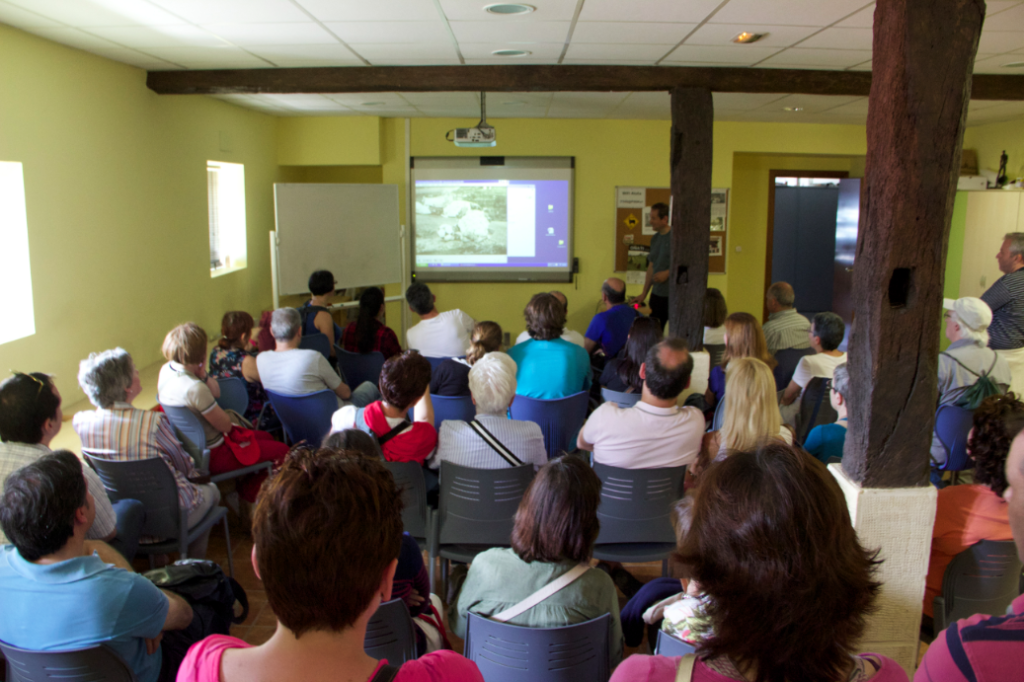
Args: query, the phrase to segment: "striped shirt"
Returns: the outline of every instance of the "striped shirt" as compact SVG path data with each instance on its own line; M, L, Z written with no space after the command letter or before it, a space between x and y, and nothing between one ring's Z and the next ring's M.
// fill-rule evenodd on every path
M808 332L811 327L811 322L794 308L786 310L770 313L768 321L762 326L769 353L774 355L778 350L787 349L805 349L810 347Z
M202 502L202 489L187 479L196 475L192 459L182 447L163 413L137 409L126 403L119 402L106 409L78 412L73 419L73 426L81 440L83 450L98 457L115 461L132 461L158 457L164 460L174 476L178 492L178 501L182 509L191 512Z
M89 539L103 539L116 531L116 517L105 489L99 477L84 461L82 466L89 493L93 496L96 513L94 523L85 536ZM3 484L14 471L34 462L42 456L51 452L50 448L41 444L30 444L10 442L1 442L0 447L0 484ZM0 529L0 544L8 544L8 539Z
M485 442L467 422L446 419L441 425L436 453L428 462L429 468L438 469L442 460L462 466L481 469L497 469L509 467L508 462ZM476 415L477 421L521 461L525 464L533 464L535 469L546 463L548 459L543 435L539 425L533 422L508 419L504 414L484 414Z
M1004 274L986 291L982 294L981 299L991 308L993 316L988 331L990 339L989 347L995 350L1006 350L1024 347L1024 269L1020 269L1015 272Z
M914 676L914 682L1001 682L1021 679L1021 672L1024 665L1024 597L1018 597L1011 604L1012 615L994 616L979 614L956 622L937 635L925 654Z

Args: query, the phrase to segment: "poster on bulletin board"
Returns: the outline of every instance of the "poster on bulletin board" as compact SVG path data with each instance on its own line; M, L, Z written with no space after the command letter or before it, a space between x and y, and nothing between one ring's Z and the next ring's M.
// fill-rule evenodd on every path
M616 189L616 232L615 271L626 273L626 282L632 284L643 284L646 271L646 258L649 251L651 237L655 234L650 222L650 206L659 202L671 205L670 188L618 187ZM725 269L728 222L728 188L712 188L710 220L709 274L725 274Z

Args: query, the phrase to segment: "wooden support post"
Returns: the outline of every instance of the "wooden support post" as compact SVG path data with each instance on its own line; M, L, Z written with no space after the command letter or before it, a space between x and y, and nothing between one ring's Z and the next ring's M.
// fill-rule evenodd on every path
M849 477L866 488L918 487L928 484L929 448L937 397L936 378L944 268L974 61L985 12L984 0L878 0L874 16L873 75L868 114L866 175L861 202L861 223L854 269L854 322L849 348L849 427L842 466Z
M671 217L672 253L669 283L669 333L687 340L692 351L703 349L703 302L707 284L710 235L710 213L712 160L713 106L711 91L707 89L678 87L671 90L672 127L671 132L671 186L672 206Z

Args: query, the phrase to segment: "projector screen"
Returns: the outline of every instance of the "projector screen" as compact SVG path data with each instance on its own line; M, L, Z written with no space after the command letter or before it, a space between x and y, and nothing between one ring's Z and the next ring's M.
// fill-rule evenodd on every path
M426 281L571 281L573 265L572 225L573 159L568 157L484 157L428 158L413 158L412 179L414 211L412 249L414 278Z

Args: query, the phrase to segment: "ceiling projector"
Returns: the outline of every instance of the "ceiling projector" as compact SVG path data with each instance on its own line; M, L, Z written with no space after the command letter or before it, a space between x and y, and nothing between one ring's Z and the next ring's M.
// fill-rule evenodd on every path
M481 92L481 119L475 127L469 128L459 128L449 131L446 135L447 140L453 142L458 147L474 147L479 148L496 146L496 130L486 122L485 109L486 93Z

